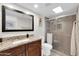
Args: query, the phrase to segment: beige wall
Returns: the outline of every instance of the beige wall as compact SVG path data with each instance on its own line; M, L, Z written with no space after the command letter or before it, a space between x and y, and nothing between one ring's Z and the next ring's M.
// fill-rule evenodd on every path
M67 16L59 18L53 22L51 23L50 24L50 31L53 32L54 36L54 49L55 49L68 55L70 55L70 47L71 39L71 35L73 23L74 20L76 20L76 16L74 15L70 15L72 16ZM57 26L57 24L58 24L58 25ZM59 26L59 24L60 24L60 25Z

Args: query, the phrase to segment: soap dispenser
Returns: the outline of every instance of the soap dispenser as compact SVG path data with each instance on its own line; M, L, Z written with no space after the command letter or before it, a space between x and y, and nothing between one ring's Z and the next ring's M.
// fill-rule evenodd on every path
M0 42L2 42L2 38L0 38Z
M26 34L26 37L29 38L29 34Z

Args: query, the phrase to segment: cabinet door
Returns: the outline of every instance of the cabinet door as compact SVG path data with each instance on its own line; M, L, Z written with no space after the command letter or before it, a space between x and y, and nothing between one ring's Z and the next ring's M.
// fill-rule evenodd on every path
M21 45L23 46L20 46L13 48L0 52L0 55L5 56L24 56L25 54L25 45Z
M30 43L27 45L25 46L27 46L26 49L26 55L31 56L41 56L41 40L40 40L38 41L37 41Z

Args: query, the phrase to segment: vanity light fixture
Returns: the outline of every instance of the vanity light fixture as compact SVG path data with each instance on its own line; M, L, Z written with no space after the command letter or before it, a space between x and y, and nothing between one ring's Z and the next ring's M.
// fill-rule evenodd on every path
M34 8L38 8L38 4L34 4Z
M58 7L57 7L51 10L53 10L53 12L58 13L64 12L63 11L63 10L60 6Z

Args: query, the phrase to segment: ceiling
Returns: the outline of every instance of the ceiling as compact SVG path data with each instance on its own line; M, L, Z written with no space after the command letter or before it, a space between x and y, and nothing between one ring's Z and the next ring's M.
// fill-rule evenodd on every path
M58 16L62 15L75 14L78 6L79 4L77 3L20 3L16 4L31 11L42 16L49 17L49 18ZM61 6L64 11L62 13L58 13L58 14L55 13L51 10L57 7L60 6ZM34 4L38 4L38 8L34 8Z

